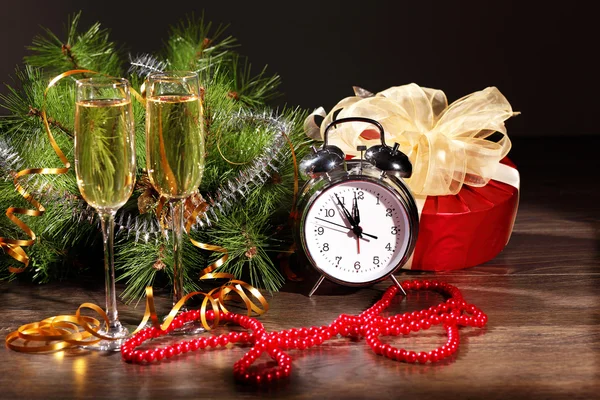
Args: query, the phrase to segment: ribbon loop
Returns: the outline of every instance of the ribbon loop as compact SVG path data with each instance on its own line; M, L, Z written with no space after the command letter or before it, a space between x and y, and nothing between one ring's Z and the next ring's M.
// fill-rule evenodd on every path
M305 121L305 132L310 138L322 140L325 128L336 119L348 117L368 117L376 120L384 126L386 143L399 143L400 150L408 156L413 165L413 176L406 180L414 194L437 196L458 193L464 184L480 187L486 185L494 175L501 159L505 157L511 148L504 121L520 113L513 111L507 100L495 86L465 96L449 105L445 94L440 90L425 88L412 83L407 85L392 87L374 95L355 88L356 95L342 100L326 115L320 127L320 135L316 135L314 124L315 115L323 115L323 109L316 109ZM359 145L372 146L380 143L379 138L369 134L361 123L342 124L329 134L329 143L339 147L348 155L356 156L360 154L356 149ZM494 140L490 140L491 134L495 134Z

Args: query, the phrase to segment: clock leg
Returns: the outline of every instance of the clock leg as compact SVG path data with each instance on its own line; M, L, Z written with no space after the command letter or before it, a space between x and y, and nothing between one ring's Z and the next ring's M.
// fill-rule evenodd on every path
M404 289L403 289L401 285L393 274L392 275L391 273L390 278L396 286L400 289L404 296L407 296L407 294Z
M325 278L324 274L323 276L322 274L321 276L314 286L310 292L308 296L310 297L314 294Z

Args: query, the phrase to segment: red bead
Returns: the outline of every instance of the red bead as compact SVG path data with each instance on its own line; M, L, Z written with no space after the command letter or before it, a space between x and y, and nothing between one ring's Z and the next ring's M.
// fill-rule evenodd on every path
M170 358L174 356L176 354L174 348L172 346L168 346L165 350L166 355L165 353L166 358Z
M415 332L419 331L421 328L421 324L417 321L411 321L410 326L411 330Z
M442 316L442 320L446 323L451 323L451 324L456 322L456 319L454 314L448 313L450 314L445 314Z
M425 352L419 352L417 355L417 359L419 363L424 364L429 360L429 355Z
M123 360L127 361L131 361L133 356L133 351L129 349L125 350L121 349L121 355Z
M408 324L403 324L400 326L401 332L404 335L408 335L411 331L411 326Z
M442 346L442 347L438 349L439 359L441 359L447 357L449 355L445 347L446 346Z
M417 354L413 351L408 351L406 357L406 361L410 363L415 363L417 360Z
M155 356L155 352L152 350L147 350L144 354L144 359L148 362L152 362L154 361L156 357Z
M396 354L398 351L398 349L389 345L386 345L385 350L385 355L386 357L391 359L395 359L396 355Z
M382 354L383 346L381 342L374 342L371 347L375 353L375 354L380 355Z
M175 318L172 322L169 327L174 329L181 328L181 327L183 324L183 323L180 318Z
M181 345L181 351L182 353L186 353L190 351L190 343L188 342L183 342Z
M181 344L178 343L173 346L172 347L175 355L177 355L181 353L182 352L182 348Z
M434 351L429 352L429 359L431 362L435 362L439 361L440 357L438 352L436 350L432 350Z
M137 363L142 363L145 359L145 353L141 351L135 351L133 355L133 360Z
M399 349L398 354L397 352L396 359L399 361L406 361L407 353L408 352L404 349Z

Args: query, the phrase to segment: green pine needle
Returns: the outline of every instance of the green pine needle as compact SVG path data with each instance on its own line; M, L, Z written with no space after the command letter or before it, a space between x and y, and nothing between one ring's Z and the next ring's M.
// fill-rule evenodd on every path
M270 146L276 134L264 121L240 118L250 113L275 115L267 104L278 97L279 75L268 73L266 67L254 71L247 58L237 53L237 41L226 34L227 26L214 26L202 16L196 19L193 15L171 28L160 57L170 69L190 69L199 73L204 91L204 123L206 138L206 168L199 192L205 197L212 194L228 181L235 178ZM55 168L63 166L50 145L41 117L41 111L45 106L54 138L68 159L73 161L75 79L84 75L74 75L61 80L43 96L50 78L73 68L84 68L115 76L122 76L124 58L120 47L110 40L110 32L97 23L82 30L79 13L70 16L63 39L47 29L34 38L24 66L16 70L14 84L6 85L8 94L0 95L0 106L9 114L0 119L0 139L19 155L23 166L29 168ZM288 220L292 204L295 171L290 147L286 144L274 171L268 167L270 176L265 183L252 186L211 228L193 229L189 236L202 242L226 247L229 259L219 269L260 288L277 292L285 281L274 261L279 253L288 248L292 240ZM98 220L93 209L85 206L78 189L73 168L67 174L24 177L19 180L47 209L42 217L21 217L40 238L35 245L24 248L31 259L31 265L21 277L42 283L96 271L101 265L102 243ZM126 283L126 290L119 295L128 302L140 301L144 296L146 286L169 289L172 285L172 231L163 236L145 238L144 232L127 231L130 227L117 232L115 252L117 279ZM141 183L145 180L145 107L134 99L133 107L136 135L137 185L131 198L119 212L129 217L149 220L155 218L156 204L142 215L138 209L138 198L143 194L146 201L158 201L158 196ZM205 289L216 283L198 280L204 268L221 258L224 254L202 250L192 245L186 236L183 252L185 292ZM310 141L305 137L302 126L307 114L306 110L285 108L277 113L277 118L287 122L291 129L286 135L293 147L298 162L308 150ZM15 172L0 168L0 206L3 210L12 206L32 208L14 188L11 176ZM0 221L0 236L24 239L27 235L4 216ZM14 279L15 275L8 272L8 267L17 263L13 258L0 254L0 279ZM127 76L135 90L140 91L142 79L134 75Z

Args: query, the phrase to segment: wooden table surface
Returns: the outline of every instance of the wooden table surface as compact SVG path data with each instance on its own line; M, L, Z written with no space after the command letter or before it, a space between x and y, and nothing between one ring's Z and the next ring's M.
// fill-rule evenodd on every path
M258 389L235 383L231 367L249 348L236 345L224 350L199 351L150 365L139 365L123 362L119 353L107 354L71 350L38 355L19 353L3 347L0 351L0 399L51 399L90 398L98 399L169 398L253 398L257 397L358 399L362 398L483 399L531 398L535 399L574 398L590 399L600 397L600 262L599 251L600 192L598 173L600 138L515 139L510 156L522 173L520 204L512 237L506 248L494 259L482 265L453 272L408 272L397 274L399 280L424 278L445 281L461 289L467 301L477 305L490 317L485 329L461 328L460 348L455 356L436 364L406 364L375 355L363 340L335 339L308 350L290 350L294 368L289 379L270 388ZM357 314L371 306L388 286L390 282L382 282L372 287L358 290L342 290L325 282L317 295L309 299L306 285L289 283L279 292L268 298L271 309L259 318L268 331L331 323L340 313ZM0 283L0 333L6 335L24 324L59 314L72 314L83 301L103 304L103 286L80 281L38 285L15 281ZM444 343L445 337L441 329L435 328L407 338L397 337L393 344L415 350L429 350ZM440 302L440 296L411 291L406 299L392 305L393 314L416 310ZM136 307L119 304L121 321L136 326L143 313L143 304ZM170 299L165 295L156 299L164 312Z

